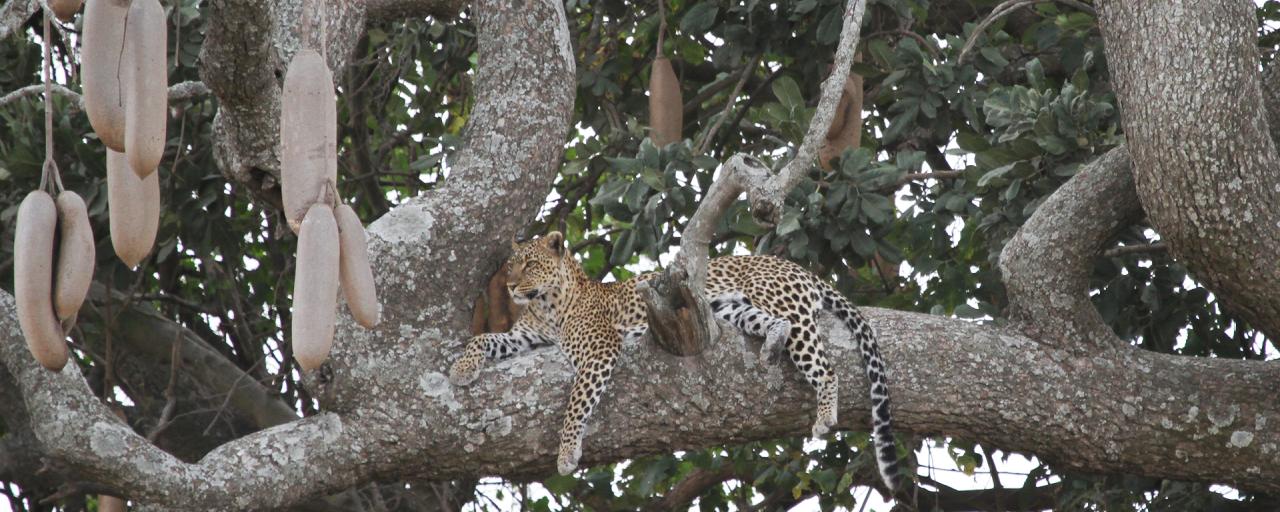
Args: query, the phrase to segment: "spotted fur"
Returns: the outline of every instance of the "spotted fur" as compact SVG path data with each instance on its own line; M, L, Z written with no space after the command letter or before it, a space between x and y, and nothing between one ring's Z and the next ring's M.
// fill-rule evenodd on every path
M509 332L484 334L471 338L462 357L451 367L450 378L455 385L466 385L474 381L485 360L501 360L538 347L558 343L577 371L561 434L557 468L564 475L577 469L587 419L598 403L616 363L624 337L641 335L647 330L645 308L635 289L638 282L652 278L650 273L619 283L600 283L589 278L566 251L561 233L552 233L542 238L513 246L507 285L514 300L529 306ZM751 335L765 338L760 358L773 362L786 354L815 390L819 407L811 435L821 437L837 424L838 375L834 371L817 332L816 315L821 308L830 311L843 321L856 339L870 385L873 447L881 474L888 488L896 490L902 481L893 437L885 364L878 351L875 333L855 306L819 278L792 262L768 256L729 256L710 260L705 291L716 317Z

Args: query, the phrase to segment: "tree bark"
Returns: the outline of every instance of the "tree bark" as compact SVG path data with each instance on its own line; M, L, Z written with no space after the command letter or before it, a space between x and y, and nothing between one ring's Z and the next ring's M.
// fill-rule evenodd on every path
M1272 339L1280 339L1280 268L1272 256L1280 252L1280 160L1271 136L1260 83L1254 3L1240 0L1166 1L1112 0L1098 3L1110 70L1121 105L1122 118L1132 159L1137 192L1149 219L1176 257L1232 312Z
M0 294L0 354L17 381L31 413L32 428L52 458L137 500L165 505L218 509L281 506L378 478L407 476L435 480L477 475L544 476L552 470L557 432L572 373L559 351L545 350L494 365L473 388L452 388L443 372L453 351L435 342L439 333L396 318L401 327L379 339L385 348L362 364L333 371L332 395L351 399L344 408L269 429L224 445L196 464L185 464L152 447L117 421L89 392L75 366L55 374L42 369L27 355L14 321L12 297ZM1177 357L1127 349L1086 357L1046 347L1018 333L934 316L869 308L868 317L881 336L897 404L895 418L900 430L916 433L954 435L1016 451L1027 451L1061 467L1093 472L1122 472L1166 478L1223 482L1248 490L1275 492L1280 489L1280 406L1272 387L1280 376L1280 367L1262 362ZM732 334L719 339L695 370L645 343L628 346L588 436L583 461L594 464L674 450L803 434L811 422L812 393L791 368L762 366L744 339ZM837 370L845 378L839 407L844 428L864 428L869 416L854 340L833 318L821 319ZM377 390L354 389L364 383L377 383Z
M1105 323L1089 298L1089 282L1093 268L1093 261L1105 243L1112 240L1118 231L1138 219L1142 211L1134 187L1129 153L1123 145L1110 151L1082 168L1079 173L1058 189L1043 203L1005 246L1000 256L1000 267L1010 302L1008 315L1023 332L1045 343L1068 347L1079 352L1089 352L1118 347L1124 344Z

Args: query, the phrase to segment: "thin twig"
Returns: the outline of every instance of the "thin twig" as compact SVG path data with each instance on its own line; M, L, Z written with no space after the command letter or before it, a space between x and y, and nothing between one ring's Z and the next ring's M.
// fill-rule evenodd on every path
M896 189L902 186L915 181L930 179L940 180L957 179L963 177L964 171L958 170L951 170L949 171L941 171L914 173L909 173L902 176L891 188Z
M214 313L214 309L200 303L169 294L148 294L136 296L136 299L142 301L159 301L172 303L202 313Z
M176 391L178 371L181 364L181 329L176 329L171 345L171 355L170 376L168 384L164 394L166 401L165 405L155 427L147 436L148 441L154 443L160 434L171 425L173 418L173 413L176 407Z
M43 83L20 88L13 91L0 97L0 107L21 99L38 95L42 93L44 89ZM76 108L81 108L81 99L79 94L59 84L51 84L51 88L52 92L74 99L76 102Z
M663 46L667 28L665 6L666 0L658 0L659 16L660 19L656 44L656 57L660 59L663 55Z
M724 76L702 88L698 93L684 104L683 109L686 116L696 111L701 104L709 100L722 91L732 86L736 81L735 75L727 72Z
M897 29L885 30L874 32L865 36L863 39L868 41L874 39L879 36L889 35L893 35L909 37L919 42L930 55L936 58L939 56L939 50L935 47L933 43L923 36L910 30L899 28Z
M169 91L169 101L172 102L185 100L210 94L210 89L201 81L186 81L170 86ZM43 84L37 84L19 88L0 97L0 107L21 99L39 95L43 90ZM70 107L76 112L84 110L82 95L60 84L51 84L52 92L71 99L73 103Z
M1000 474L995 464L995 460L990 449L984 447L983 450L988 466L989 473L993 481L993 488L997 490L1003 490L1004 488L1000 480ZM1001 496L999 493L995 494L994 504L995 512L1002 512L1004 509Z
M967 55L976 43L978 35L985 33L988 27L1000 19L1010 14L1017 9L1025 6L1052 1L1067 5L1096 16L1096 11L1093 7L1078 0L1008 0L996 6L992 11L970 34L958 57L958 62L963 63Z
M708 145L724 122L730 115L745 84L757 67L762 56L758 53L751 61L749 65L745 67L738 81L729 95L726 101L724 109L716 121L707 132L705 132L696 146L696 150L694 154L700 155L705 153Z
M223 402L217 410L214 416L201 434L206 436L209 435L213 427L227 408L232 397L235 391L243 380L251 374L265 359L265 357L255 362L251 367L237 377L227 391Z

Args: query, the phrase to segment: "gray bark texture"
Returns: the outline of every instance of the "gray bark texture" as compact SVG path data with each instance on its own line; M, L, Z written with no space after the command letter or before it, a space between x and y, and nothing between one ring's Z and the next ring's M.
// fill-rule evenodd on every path
M0 352L30 411L32 428L48 456L73 469L83 479L98 482L134 499L168 508L219 509L278 507L378 478L442 479L491 474L520 478L548 475L552 470L558 427L573 372L557 350L544 350L492 366L472 388L451 388L443 371L460 346L462 328L444 328L431 316L388 315L388 332L359 336L347 320L322 401L327 412L229 442L192 465L157 449L123 425L97 401L74 365L57 374L42 369L28 356L13 318L13 298L0 295ZM1259 491L1280 491L1280 406L1273 390L1280 368L1269 363L1176 357L1128 349L1086 357L1044 346L1016 332L921 314L872 309L866 312L880 335L892 378L898 428L914 433L954 435L1036 455L1063 467L1095 472L1123 472L1177 479L1217 481ZM716 341L694 368L646 343L628 347L586 440L583 462L593 464L679 449L803 434L811 423L812 393L790 367L764 365L754 357L755 343L731 334ZM858 357L850 335L831 318L822 318L838 373L845 375L840 411L845 428L863 428L869 419ZM358 358L353 349L366 339L377 343Z
M1116 348L1124 344L1104 322L1089 300L1089 281L1093 267L1092 260L1117 232L1139 218L1142 211L1134 188L1130 157L1126 148L1122 146L1110 151L1088 165L1047 199L1005 246L1001 255L1000 267L1010 302L1008 315L1024 332L1047 343L1087 352L1102 348Z
M0 399L25 405L5 420L12 433L0 441L0 477L22 474L39 465L155 509L235 510L285 507L373 481L433 481L481 476L536 477L550 475L572 372L561 353L551 348L489 366L470 388L453 388L444 372L468 339L472 300L504 257L510 237L535 215L554 179L571 118L576 76L563 5L558 0L530 0L517 4L481 0L472 5L481 56L475 78L477 96L465 143L442 186L393 210L370 226L370 251L384 310L382 323L373 331L357 327L344 309L329 362L303 379L324 413L296 420L256 382L241 385L241 373L199 343L198 335L135 311L120 343L136 358L168 362L176 341L181 365L197 384L179 380L180 394L203 385L228 394L229 412L258 432L223 443L195 461L162 449L123 423L95 398L76 364L51 374L29 357L15 318L13 297L0 291ZM1201 251L1219 259L1244 246L1215 221L1249 234L1250 226L1218 214L1228 205L1263 220L1275 203L1253 203L1264 177L1241 170L1238 186L1215 173L1226 167L1267 165L1275 149L1267 141L1235 147L1227 139L1267 135L1265 120L1245 129L1225 127L1221 112L1179 111L1181 125L1201 114L1212 132L1171 151L1178 159L1154 153L1170 136L1142 124L1179 101L1125 101L1131 143L1094 161L1044 203L1002 254L1001 267L1010 290L1012 326L995 328L943 317L877 309L865 311L880 338L894 396L896 428L905 432L956 436L1038 456L1062 468L1225 483L1250 491L1280 493L1280 366L1273 363L1169 356L1128 348L1108 334L1087 300L1089 263L1113 232L1140 213L1179 204L1178 194L1198 191L1205 201L1184 203L1218 212L1190 215L1218 230L1166 236L1181 258ZM586 438L582 461L587 465L718 444L803 435L812 423L812 392L793 368L759 362L755 343L726 328L696 360L673 357L646 341L627 346ZM211 2L214 18L206 41L204 79L221 104L223 168L233 180L259 174L264 185L274 169L279 67L299 37L277 19L297 19L263 3ZM841 381L840 426L862 430L869 422L862 365L850 334L830 317L820 319ZM1149 58L1124 44L1115 26L1169 23L1138 5L1103 4L1111 61L1127 96L1150 63L1119 62L1125 56L1161 62L1182 57ZM330 65L340 66L366 16L392 16L421 6L383 0L329 12ZM1253 304L1250 292L1218 283L1228 304ZM1195 269L1254 279L1250 266ZM1201 82L1215 79L1218 68L1196 68ZM725 165L756 171L741 154ZM166 375L146 375L144 386L157 387ZM1183 10L1223 7L1218 3L1177 6ZM269 34L234 40L239 30ZM1251 49L1232 47L1247 61ZM269 134L268 143L247 135Z
M1111 73L1120 102L1137 192L1149 219L1176 257L1233 312L1273 340L1280 338L1280 268L1273 255L1280 253L1280 161L1271 137L1260 77L1254 3L1244 0L1099 1L1099 12Z

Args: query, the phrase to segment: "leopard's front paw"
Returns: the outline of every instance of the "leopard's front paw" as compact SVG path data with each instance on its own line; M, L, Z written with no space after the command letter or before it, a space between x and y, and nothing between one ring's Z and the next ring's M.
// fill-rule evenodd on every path
M478 366L465 359L454 362L450 370L449 379L450 383L456 386L466 386L475 381L478 376L479 370Z
M823 421L819 420L813 425L812 430L812 437L816 439L820 438L826 435L830 430L828 426L824 425Z

